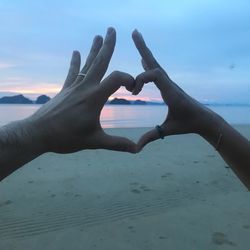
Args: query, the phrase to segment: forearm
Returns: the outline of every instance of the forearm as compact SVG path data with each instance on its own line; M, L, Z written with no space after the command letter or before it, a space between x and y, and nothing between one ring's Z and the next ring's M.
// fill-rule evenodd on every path
M36 132L30 124L28 120L21 120L23 121L14 122L5 126L0 128L0 181L25 164L39 156L43 151L38 137Z
M218 115L214 115L210 123L202 134L203 138L205 138L209 143L215 147L215 148L236 174L250 191L250 142Z

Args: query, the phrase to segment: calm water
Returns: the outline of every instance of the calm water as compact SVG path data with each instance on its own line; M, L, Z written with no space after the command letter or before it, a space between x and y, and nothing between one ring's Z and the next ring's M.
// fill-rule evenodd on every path
M102 111L101 120L102 126L105 128L134 127L151 127L161 123L165 118L167 110L166 106L154 106L148 105L144 106L126 105L106 105ZM36 111L41 105L23 105L7 104L5 105L0 105L0 125L6 124L12 121L22 119L30 115ZM216 107L209 107L223 117L230 123L235 124L250 124L250 106L214 106Z

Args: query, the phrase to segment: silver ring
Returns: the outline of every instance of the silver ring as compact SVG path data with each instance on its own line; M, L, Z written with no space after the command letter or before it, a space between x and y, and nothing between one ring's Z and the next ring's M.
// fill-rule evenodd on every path
M80 76L85 77L87 75L83 73L80 73L76 76Z

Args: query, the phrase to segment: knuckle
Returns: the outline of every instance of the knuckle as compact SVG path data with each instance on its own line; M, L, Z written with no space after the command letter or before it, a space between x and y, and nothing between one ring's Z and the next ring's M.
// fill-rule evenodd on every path
M120 71L116 70L111 73L114 75L121 75L123 73Z
M137 76L136 76L135 80L137 83L143 80L145 72L143 73L142 73Z
M153 70L154 74L156 74L158 76L162 76L163 74L162 70L160 68L156 68L154 69Z
M116 79L121 78L121 77L123 73L120 71L116 70L111 73L111 77Z

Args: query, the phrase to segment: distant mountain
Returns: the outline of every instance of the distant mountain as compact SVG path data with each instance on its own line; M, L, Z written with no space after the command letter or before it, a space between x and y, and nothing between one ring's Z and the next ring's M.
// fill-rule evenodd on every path
M145 105L148 103L146 101L140 100L136 100L131 104L136 105Z
M44 104L50 100L51 99L50 97L46 95L39 95L35 101L33 101L26 97L21 94L15 94L17 95L5 96L1 98L0 99L0 104ZM115 98L112 100L107 102L107 104L120 105L160 105L164 104L160 102L152 102L144 101L139 99L134 101L130 101L126 99L122 98ZM5 92L6 94L8 93L6 92ZM10 93L13 94L15 93Z
M235 106L239 107L250 106L250 104L248 103L220 103L213 102L209 103L202 103L203 105L208 106Z
M51 98L45 95L42 95L38 97L35 102L37 104L44 104L50 100Z
M28 98L23 95L16 92L14 92L0 91L0 104L43 104L47 102L51 99L50 97L45 95L41 95L37 97L37 94L28 94ZM105 104L136 105L166 105L162 102L152 101L144 101L139 99L134 101L130 101L124 98L116 98L111 101L109 101ZM235 106L239 107L250 106L250 102L224 101L217 101L219 102L213 101L200 101L203 105L210 106ZM35 102L33 100L36 98Z
M165 103L161 102L147 102L148 105L165 105Z
M29 99L20 94L21 95L9 96L0 98L0 104L32 104L33 102Z
M163 103L159 102L151 102L140 100L139 99L134 101L130 101L126 99L120 98L114 98L114 99L108 102L107 104L111 104L124 105L163 105Z
M109 104L113 104L124 105L130 105L131 103L131 102L125 99L119 98L115 98L109 102Z
M7 96L10 96L19 95L20 93L7 91L2 92L4 91L0 91L0 98Z

